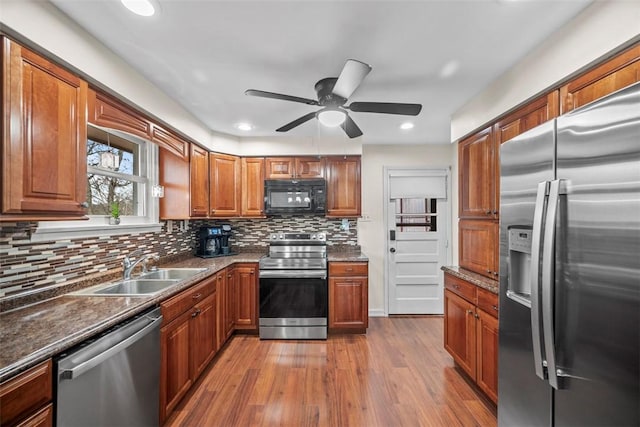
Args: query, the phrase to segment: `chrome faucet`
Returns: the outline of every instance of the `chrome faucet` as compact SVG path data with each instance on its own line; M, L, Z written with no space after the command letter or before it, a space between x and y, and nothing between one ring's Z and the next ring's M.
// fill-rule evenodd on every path
M156 254L146 254L139 256L138 255L142 254L142 250L138 249L128 255L124 257L122 264L123 264L123 279L128 281L131 277L131 274L134 268L141 262L143 262L143 272L146 273L147 271L147 265L149 258L153 259L157 261L160 257ZM132 262L131 258L137 255L137 259Z

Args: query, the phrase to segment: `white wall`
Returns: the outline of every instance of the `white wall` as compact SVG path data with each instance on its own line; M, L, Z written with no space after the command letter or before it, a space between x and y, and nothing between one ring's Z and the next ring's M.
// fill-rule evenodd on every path
M116 55L48 2L40 0L2 0L0 11L0 22L66 62L150 114L157 117L209 149L234 153L239 150L239 141L236 137L213 132L186 110L148 81Z
M383 315L385 303L384 298L385 241L386 237L384 218L384 167L422 166L431 167L445 167L452 166L451 175L451 219L450 226L451 232L452 264L457 263L457 160L457 146L448 143L440 145L367 145L363 147L361 172L362 182L362 212L363 218L358 221L358 239L363 252L369 257L369 312L373 315Z
M316 137L285 136L281 137L242 138L240 146L240 150L237 154L244 156L268 156L289 155L293 154L302 155L325 155L329 154L338 155L358 155L362 154L362 142L361 138L350 139L346 137Z
M550 87L604 56L611 51L640 35L640 1L635 0L631 1L615 0L611 1L596 1L570 22L537 47L503 75L454 113L451 123L451 140L455 141Z

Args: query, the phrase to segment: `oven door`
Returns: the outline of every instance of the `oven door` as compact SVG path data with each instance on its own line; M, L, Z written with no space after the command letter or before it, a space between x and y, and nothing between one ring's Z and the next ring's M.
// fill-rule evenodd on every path
M261 270L259 282L259 331L261 339L326 339L327 333L328 291L326 270Z

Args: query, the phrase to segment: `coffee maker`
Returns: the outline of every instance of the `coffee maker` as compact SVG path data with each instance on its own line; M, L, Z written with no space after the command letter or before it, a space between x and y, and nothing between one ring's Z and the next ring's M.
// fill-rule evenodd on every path
M229 238L231 235L231 227L228 223L223 225L209 226L200 227L197 234L198 242L198 246L196 251L196 255L203 258L215 257L219 256L232 255L229 245Z

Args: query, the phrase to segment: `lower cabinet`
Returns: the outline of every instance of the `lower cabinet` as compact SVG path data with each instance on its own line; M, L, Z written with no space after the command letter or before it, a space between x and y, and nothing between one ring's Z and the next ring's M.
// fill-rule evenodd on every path
M161 364L160 387L160 418L163 422L175 407L214 356L217 350L216 327L216 276L211 277L162 303L163 323L161 330Z
M234 282L233 286L236 293L236 300L234 314L234 322L236 330L242 330L255 331L258 327L258 265L255 263L240 263L234 265L234 272L233 276Z
M368 326L368 262L329 262L329 288L328 292L329 306L329 329L333 331L346 330L344 331L360 330L364 332Z
M475 381L478 386L493 402L497 404L498 320L498 297L494 294L458 278L445 274L445 306L444 347L451 355L456 363Z
M1 384L0 385L0 424L4 426L53 426L53 410L52 406L53 388L53 382L52 363L50 359L38 365Z
M235 303L235 298L233 274L233 267L229 267L219 272L215 276L216 281L217 305L217 349L221 349L233 333L234 329L234 315L233 310Z

